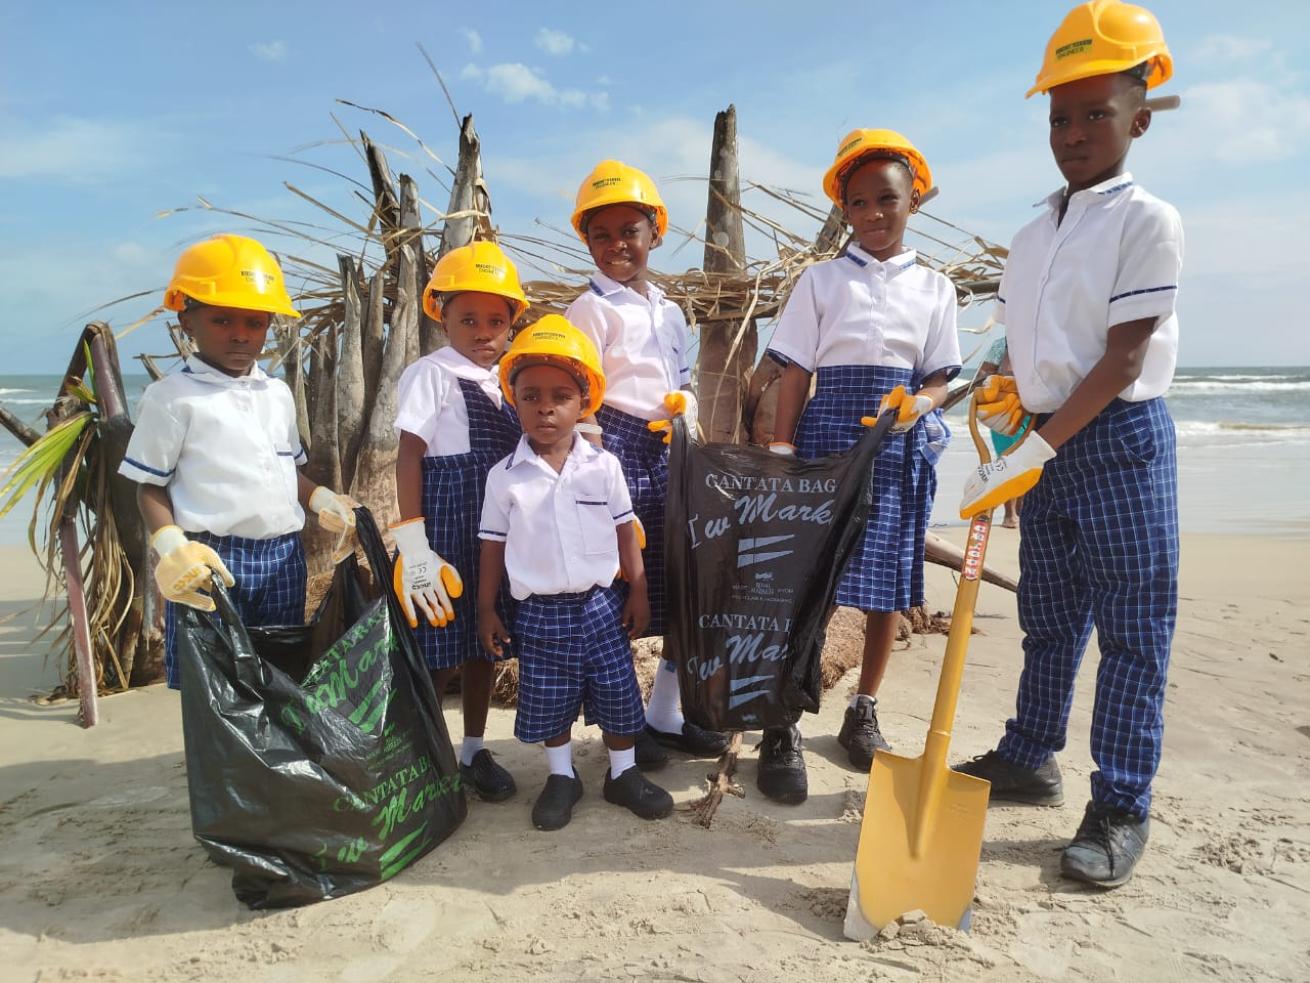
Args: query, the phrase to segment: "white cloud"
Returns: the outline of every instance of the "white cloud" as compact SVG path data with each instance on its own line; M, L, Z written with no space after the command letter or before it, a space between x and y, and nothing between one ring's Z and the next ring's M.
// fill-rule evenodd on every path
M248 49L258 60L270 63L276 63L284 61L288 53L288 44L282 40L255 42L249 45Z
M460 74L460 79L471 80L480 80L484 74L481 68L475 64L469 63L464 66Z
M465 39L471 53L476 55L482 52L483 48L483 41L481 36L478 31L470 28L462 28L461 32Z
M1241 37L1230 35L1211 35L1201 41L1194 56L1198 62L1222 61L1226 62L1241 61L1272 51L1273 41L1266 39Z
M543 27L538 30L534 38L534 44L541 50L553 56L560 57L571 55L574 51L585 52L589 50L588 46L576 40L565 32Z
M1255 164L1283 160L1296 154L1310 144L1310 96L1252 79L1236 79L1231 81L1196 85L1184 91L1182 108L1179 112L1175 145L1187 148L1190 155L1198 149L1213 160L1230 163Z
M37 123L9 120L0 123L7 136L0 143L0 179L33 179L81 184L95 182L140 168L148 157L147 148L156 146L164 134L140 123L58 116Z
M552 84L541 72L521 63L498 63L485 69L473 64L467 64L461 72L461 78L481 82L488 92L511 104L530 102L567 109L578 109L590 107L605 113L609 108L609 95L604 92L589 92L572 88L561 89Z

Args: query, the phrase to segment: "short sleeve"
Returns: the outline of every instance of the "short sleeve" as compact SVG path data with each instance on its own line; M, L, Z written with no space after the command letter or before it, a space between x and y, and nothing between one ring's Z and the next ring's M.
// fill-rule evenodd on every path
M780 355L785 363L796 365L812 373L816 366L819 337L819 312L812 268L807 268L800 276L787 301L768 347L770 351Z
M294 462L297 467L304 466L308 460L301 436L299 431L294 397L289 387L281 380L272 380L279 388L279 399L282 403L287 417L287 428L286 435L287 447L292 449Z
M1007 281L1009 266L1008 261L1003 269L991 316L995 322L1002 325L1006 324L1006 303L1005 298L1008 294Z
M1182 264L1183 236L1181 221L1176 211L1163 201L1142 201L1125 222L1116 279L1109 301L1107 324L1111 326L1145 318L1165 319L1174 313Z
M187 429L168 408L158 389L152 386L143 395L138 406L136 423L119 470L120 474L135 482L160 486L168 485L176 469Z
M478 535L480 539L498 542L503 542L507 540L509 528L509 504L505 479L507 473L504 460L493 467L487 478L482 513L479 525Z
M608 455L607 464L609 472L609 486L608 505L616 526L622 525L633 520L635 516L628 487L620 463L616 457Z
M680 309L673 305L673 310L677 318L678 326L678 338L677 369L680 389L691 385L691 368L689 362L690 334L685 317Z
M576 298L565 311L565 318L592 341L603 360L604 354L608 346L608 327L604 312L597 296L589 291Z
M394 424L395 431L411 433L431 445L435 439L441 410L445 403L450 382L440 367L425 357L405 368L397 385L397 414Z
M961 367L961 358L957 327L957 307L954 288L950 280L941 274L934 274L938 279L935 308L932 314L920 365L921 374L924 378L945 370L948 381L957 375Z

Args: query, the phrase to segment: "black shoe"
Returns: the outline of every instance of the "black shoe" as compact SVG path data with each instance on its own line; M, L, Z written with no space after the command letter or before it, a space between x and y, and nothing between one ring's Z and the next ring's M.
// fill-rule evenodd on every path
M797 728L793 725L784 727L765 728L760 746L757 775L757 787L766 797L785 804L800 804L806 800L808 793L807 773L802 751L801 737Z
M876 713L877 699L862 695L857 697L855 705L847 708L842 726L837 739L839 744L848 751L848 758L851 764L863 771L871 769L875 750L891 751L891 747L882 736Z
M1061 873L1069 878L1108 888L1120 886L1129 880L1145 849L1149 834L1149 818L1140 819L1128 813L1089 803L1075 837L1064 850L1061 862Z
M510 773L496 762L491 752L484 747L476 753L471 765L460 764L460 773L464 786L473 790L481 799L491 802L502 801L512 796L516 790L516 785Z
M645 777L637 767L629 767L616 779L612 779L607 769L602 795L608 802L625 807L637 816L644 819L658 819L667 817L673 810L674 803L671 795Z
M572 809L583 795L583 786L575 770L572 778L556 774L550 775L532 810L533 825L540 830L558 830L567 825L571 819Z
M991 782L990 797L991 801L1009 801L1041 806L1060 806L1063 802L1062 778L1054 756L1035 770L1010 763L994 749L961 764L952 766L955 771Z
M634 748L636 766L643 771L654 771L662 768L668 763L669 757L667 752L652 734L651 730L647 727L636 735Z
M728 743L728 735L702 728L685 720L680 733L661 731L647 724L644 733L652 738L661 746L674 749L695 757L717 757L723 753Z

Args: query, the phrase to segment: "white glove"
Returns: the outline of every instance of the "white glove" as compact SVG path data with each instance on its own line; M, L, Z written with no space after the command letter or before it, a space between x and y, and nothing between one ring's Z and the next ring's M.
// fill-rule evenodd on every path
M347 496L339 494L322 485L315 488L308 501L309 509L316 514L320 525L326 531L339 533L332 555L333 563L339 563L354 550L350 540L355 532L356 521L354 510L357 504Z
M1040 435L1033 432L1010 453L979 467L967 480L960 508L961 519L969 519L980 513L989 511L1028 492L1039 480L1045 463L1055 457L1056 453Z
M203 611L215 611L215 604L212 598L199 590L210 586L214 574L218 574L228 588L234 586L235 580L217 553L207 545L188 540L183 530L178 525L166 525L157 530L150 539L150 544L160 556L155 571L155 579L162 595L169 601L184 604Z
M883 397L880 403L877 416L881 416L888 409L897 409L896 421L891 428L892 433L902 433L912 429L922 416L933 408L931 397L920 394L910 394L903 385L899 385ZM874 426L877 421L877 417L861 417L861 423L866 426Z
M682 416L689 435L694 438L697 434L698 418L698 404L695 396L690 390L677 390L666 394L663 401L664 407L672 416ZM668 444L671 439L671 420L653 420L646 425L651 432L664 432L664 443Z
M979 404L977 417L979 421L994 431L1005 436L1012 436L1019 430L1026 412L1022 405L1015 380L1012 376L992 375L978 389Z
M779 441L775 441L768 444L768 451L773 454L786 457L796 457L796 452L795 445L789 442Z
M458 571L431 548L427 538L423 516L396 523L391 528L399 553L393 574L393 589L412 628L418 625L415 606L433 627L444 627L455 618L452 599L463 595L463 583Z

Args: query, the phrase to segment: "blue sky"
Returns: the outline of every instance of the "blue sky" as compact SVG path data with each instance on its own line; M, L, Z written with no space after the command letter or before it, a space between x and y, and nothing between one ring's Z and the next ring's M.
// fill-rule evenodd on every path
M366 214L343 179L275 157L289 157L368 178L329 115L389 146L393 170L414 173L427 200L442 208L446 197L411 140L378 118L335 103L335 98L385 108L417 131L441 158L453 161L457 134L448 106L414 43L421 41L447 80L458 109L476 116L497 225L509 232L543 233L536 221L565 228L575 188L596 160L612 155L641 166L660 182L676 225L693 228L702 216L713 113L731 103L737 105L744 177L820 195L819 180L841 136L854 126L886 126L906 132L927 156L942 192L932 211L1002 244L1033 214L1031 204L1060 183L1047 148L1044 99L1023 100L1047 39L1069 6L1062 0L991 4L661 3L602 19L594 5L389 3L38 3L10 0L0 10L0 335L8 372L61 371L86 310L115 297L163 286L180 247L239 222L194 209L159 219L158 212L208 202L270 218L332 222L282 187L286 180L358 218ZM1310 83L1292 55L1310 47L1310 4L1274 2L1220 3L1203 0L1154 2L1176 60L1176 77L1157 92L1181 94L1183 110L1160 115L1129 161L1138 180L1182 211L1188 241L1181 307L1181 364L1310 364L1303 289L1310 210ZM698 265L701 249L668 243L653 261L667 271ZM125 338L124 355L169 349L156 323ZM153 298L113 308L110 323L123 327L155 306Z

